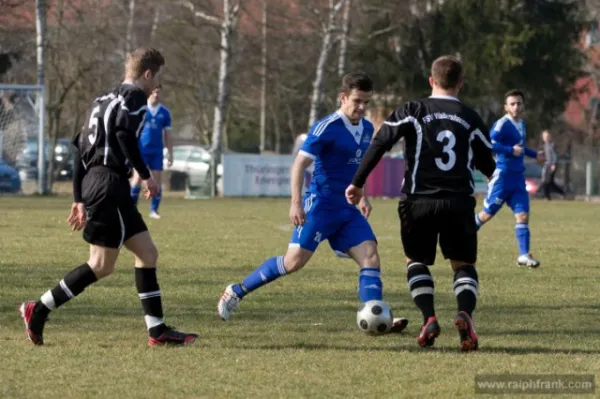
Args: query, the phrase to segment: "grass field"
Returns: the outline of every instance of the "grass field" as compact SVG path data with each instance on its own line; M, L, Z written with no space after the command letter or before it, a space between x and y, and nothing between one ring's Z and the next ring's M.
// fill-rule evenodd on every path
M411 319L405 334L370 337L359 332L355 320L359 303L356 293L357 269L351 261L337 259L325 242L308 266L297 274L279 280L247 297L230 323L219 320L215 305L224 286L239 280L267 258L285 252L290 232L287 219L288 201L281 199L188 201L168 197L162 204L163 220L147 222L160 251L159 274L167 322L185 330L199 331L200 339L191 347L149 349L133 276L132 256L124 251L115 274L87 289L82 295L52 314L45 331L45 347L35 347L25 340L17 308L24 299L36 299L75 266L87 260L88 250L79 233L70 232L65 223L70 198L0 197L0 398L147 398L378 397L475 397L475 373L578 374L600 374L600 264L600 228L597 205L578 202L532 203L532 251L543 262L539 270L519 269L514 265L517 253L512 216L506 208L480 232L479 303L475 318L481 349L476 353L459 353L457 335L451 324L456 308L451 270L438 253L438 264L432 270L436 284L436 308L443 332L433 349L419 349L415 340L422 320L407 290L404 259L399 242L395 200L375 201L372 223L380 242L385 297L396 314ZM140 204L145 216L148 204Z

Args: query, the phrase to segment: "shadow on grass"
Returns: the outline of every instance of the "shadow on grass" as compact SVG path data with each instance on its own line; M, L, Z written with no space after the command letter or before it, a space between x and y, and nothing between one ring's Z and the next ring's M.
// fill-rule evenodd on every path
M292 349L297 350L311 351L332 350L346 352L391 352L432 353L447 353L452 354L459 353L463 353L458 347L443 347L421 348L416 345L412 336L410 338L411 342L404 345L391 347L363 346L352 346L323 344L301 343L285 345L269 344L271 345L255 345L245 344L228 346L232 349L251 350L288 350ZM532 347L493 347L483 346L475 353L490 354L525 355L532 354L560 354L569 355L592 354L600 354L600 349L560 348ZM470 353L464 353L466 356Z

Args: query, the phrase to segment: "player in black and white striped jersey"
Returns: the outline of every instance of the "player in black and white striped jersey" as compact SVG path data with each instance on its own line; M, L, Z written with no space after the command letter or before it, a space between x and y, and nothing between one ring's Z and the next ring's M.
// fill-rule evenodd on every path
M417 342L422 346L431 346L441 331L434 310L434 283L429 268L435 261L438 238L443 255L449 260L454 271L454 289L457 299L459 312L455 319L463 350L475 350L478 346L478 338L473 327L472 316L476 304L478 280L475 264L477 259L477 231L473 215L475 207L473 170L478 169L490 178L495 168L488 130L477 112L460 101L457 96L463 84L462 63L454 56L442 56L433 62L429 81L433 91L430 97L416 101L410 101L390 115L375 136L346 192L348 201L355 204L362 196L362 188L369 174L388 150L403 137L405 141L406 169L403 188L406 198L400 202L398 211L401 221L401 236L407 263L409 288L416 304L423 313L424 321Z
M90 285L112 273L120 250L123 245L135 255L135 273L136 285L143 309L149 336L147 343L151 346L170 344L177 345L194 342L197 335L178 332L164 323L161 296L156 274L157 250L150 236L146 225L130 196L129 176L131 167L135 168L145 183L149 195L156 195L158 187L142 158L136 137L144 119L148 96L159 83L159 75L165 60L160 52L154 49L140 48L129 55L126 64L125 81L110 93L94 100L86 124L73 140L75 151L73 189L74 201L68 221L73 230L83 230L84 240L90 244L90 257L87 262L73 269L52 289L43 294L40 300L24 302L19 309L25 322L27 338L37 345L43 345L43 330L49 313L81 293Z

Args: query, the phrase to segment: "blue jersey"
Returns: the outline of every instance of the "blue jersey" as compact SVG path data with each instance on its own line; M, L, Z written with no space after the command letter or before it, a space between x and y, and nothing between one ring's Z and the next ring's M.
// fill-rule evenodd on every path
M338 111L314 123L299 153L314 160L314 170L310 186L309 192L324 200L338 204L348 205L345 196L345 190L351 183L354 175L371 141L374 131L374 126L363 117L357 125L353 125L343 113Z
M140 148L143 153L158 153L162 154L163 148L163 131L171 129L171 118L170 111L160 103L156 108L148 106L142 131L139 140Z
M523 173L525 169L524 160L525 155L534 158L537 156L537 152L531 149L525 147L526 139L526 131L525 124L523 120L516 122L506 114L493 124L490 136L492 143L492 149L496 156L496 168L502 171L509 172ZM513 148L516 144L524 148L523 153L518 157L513 155Z

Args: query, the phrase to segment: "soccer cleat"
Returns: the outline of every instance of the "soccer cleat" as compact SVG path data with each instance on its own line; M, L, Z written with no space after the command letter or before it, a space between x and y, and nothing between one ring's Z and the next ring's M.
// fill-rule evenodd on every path
M21 304L19 311L24 321L25 325L25 331L28 340L32 342L35 345L43 345L43 331L46 319L40 320L34 320L34 310L36 302L32 301L28 301Z
M454 324L458 331L460 338L460 346L463 351L474 351L478 349L478 337L475 331L473 323L471 318L465 311L460 311L457 315L454 321Z
M426 323L422 325L420 334L417 338L418 344L422 347L428 347L434 344L435 340L439 335L441 331L440 326L435 316L433 316L428 319Z
M407 318L393 318L393 321L392 326L390 330L390 333L400 333L405 330L409 322Z
M172 346L180 346L188 344L194 343L199 334L193 333L185 333L177 331L172 327L166 325L166 329L159 337L155 338L150 336L148 339L148 346L152 347L165 345Z
M160 213L159 215L158 212L154 211L151 211L149 215L150 218L157 219L161 219Z
M517 265L521 267L523 267L536 268L540 266L540 262L534 258L531 254L526 254L524 255L520 255L517 260Z
M227 286L222 294L217 306L218 312L221 318L226 322L231 316L231 315L239 306L240 299L233 289L233 284Z

